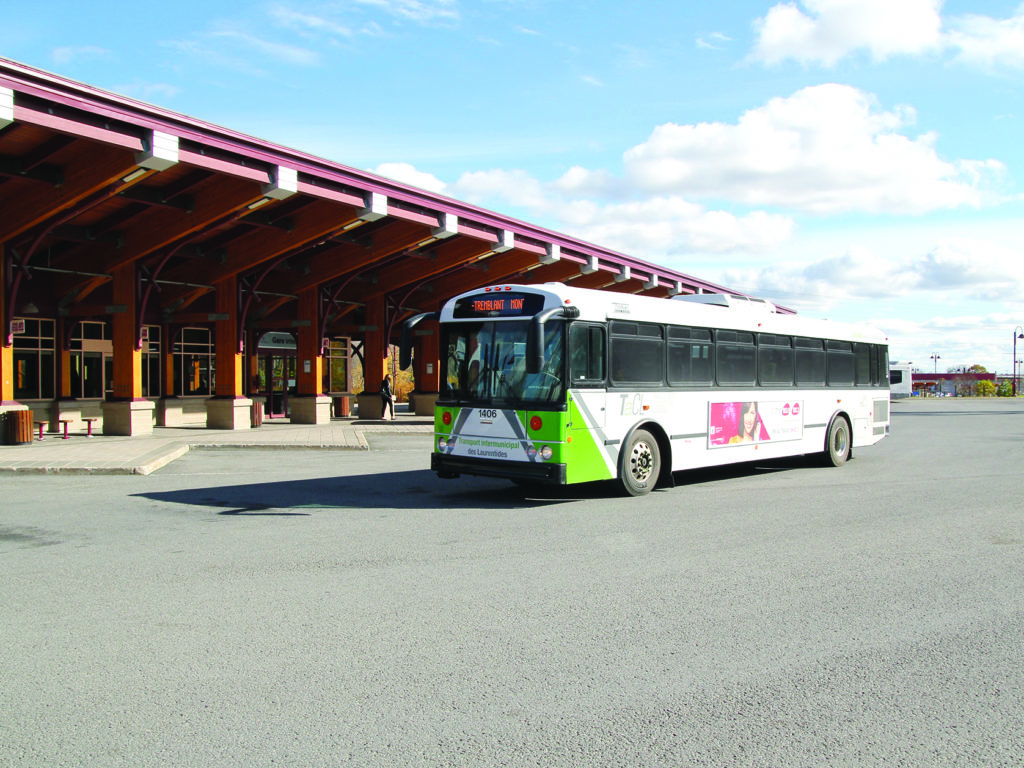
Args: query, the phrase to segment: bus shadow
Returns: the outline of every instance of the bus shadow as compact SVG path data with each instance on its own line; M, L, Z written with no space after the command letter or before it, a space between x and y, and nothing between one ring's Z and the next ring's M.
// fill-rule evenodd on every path
M761 461L748 462L678 471L672 474L676 487L690 486L719 481L750 477L773 473L812 468L820 466L820 460L815 456L802 455Z
M368 476L345 476L236 485L226 485L132 494L154 501L215 510L222 516L274 516L283 517L308 516L315 510L346 509L516 509L537 507L560 502L564 499L529 496L505 481L483 478L464 477L454 481L439 480L429 469L378 473Z

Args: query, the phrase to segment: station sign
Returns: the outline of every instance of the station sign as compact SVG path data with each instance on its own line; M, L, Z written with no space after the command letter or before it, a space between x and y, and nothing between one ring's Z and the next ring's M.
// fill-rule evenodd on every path
M258 344L259 350L271 350L275 349L284 350L297 350L296 338L291 333L273 332L268 332L261 337Z

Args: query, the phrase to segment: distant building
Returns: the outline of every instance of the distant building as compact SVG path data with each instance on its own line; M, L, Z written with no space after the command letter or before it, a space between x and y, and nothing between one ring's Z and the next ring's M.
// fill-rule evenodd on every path
M912 382L913 394L920 395L954 396L970 396L975 394L975 387L979 381L990 381L996 384L996 373L948 372L946 373L912 373Z

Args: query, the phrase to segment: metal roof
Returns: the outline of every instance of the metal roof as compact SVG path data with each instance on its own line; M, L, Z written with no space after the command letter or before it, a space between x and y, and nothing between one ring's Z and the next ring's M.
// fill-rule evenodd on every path
M313 289L333 307L323 331L343 335L358 329L367 302L382 301L396 314L437 308L451 296L472 288L503 282L568 282L575 285L663 297L682 293L735 292L697 278L491 211L105 91L5 59L0 60L0 243L12 267L7 320L30 302L52 312L81 317L102 315L110 302L113 271L135 264L148 300L144 322L196 323L211 318L216 284L237 279L242 299L253 306L244 319L250 326L283 327L294 317L298 294Z

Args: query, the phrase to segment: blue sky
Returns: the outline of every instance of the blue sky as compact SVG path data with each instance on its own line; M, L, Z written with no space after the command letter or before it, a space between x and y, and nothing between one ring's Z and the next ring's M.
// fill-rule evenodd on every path
M733 0L727 3L510 0L347 0L339 2L179 2L159 5L98 2L6 3L0 28L0 55L198 118L480 205L784 304L810 316L870 322L890 334L892 356L929 370L977 364L1009 373L1013 330L1024 318L1024 3L975 0Z

